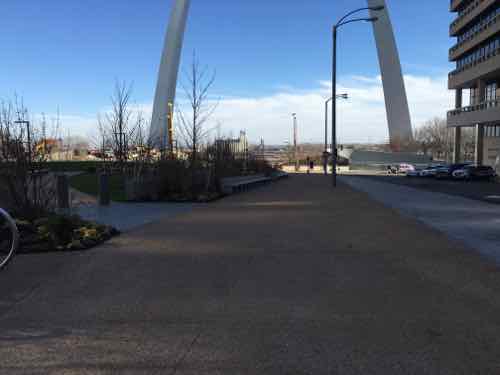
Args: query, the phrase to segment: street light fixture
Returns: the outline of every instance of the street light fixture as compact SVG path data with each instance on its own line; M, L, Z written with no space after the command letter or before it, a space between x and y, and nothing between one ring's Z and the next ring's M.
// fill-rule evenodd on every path
M337 33L339 28L350 23L361 22L376 22L379 17L355 18L349 19L349 17L357 13L365 10L378 11L385 9L384 5L383 6L367 7L357 9L348 13L339 20L333 27L333 37L332 82L332 99L337 97L336 89L337 79ZM332 179L333 187L337 187L337 163L338 155L336 129L336 100L333 100L332 111L332 155L333 177Z
M333 97L330 97L329 99L325 101L325 133L324 144L325 144L323 157L324 159L324 174L328 176L328 104L332 101ZM343 99L347 100L349 97L347 93L343 93L345 94L340 94L336 96L336 99Z

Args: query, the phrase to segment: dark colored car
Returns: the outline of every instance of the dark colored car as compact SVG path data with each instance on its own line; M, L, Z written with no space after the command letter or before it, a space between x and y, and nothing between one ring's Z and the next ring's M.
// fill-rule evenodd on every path
M468 163L460 163L456 164L453 164L446 166L441 167L436 170L435 174L435 178L438 179L444 179L453 178L453 174L456 170L460 170L469 165L471 165Z
M461 169L459 169L453 172L453 177L457 179L463 179L467 180L476 179L493 179L496 175L495 170L490 166L480 166L468 165Z

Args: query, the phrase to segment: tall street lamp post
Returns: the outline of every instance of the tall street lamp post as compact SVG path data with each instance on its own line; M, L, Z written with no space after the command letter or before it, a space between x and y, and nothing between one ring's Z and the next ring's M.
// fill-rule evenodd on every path
M294 151L295 167L295 171L298 172L300 168L298 157L298 136L297 119L297 115L298 114L294 113L292 115L293 119L293 123L294 141Z
M374 22L378 20L378 17L360 18L353 18L349 19L349 17L357 13L365 10L380 11L384 9L384 6L378 6L374 7L366 7L357 9L348 13L335 24L333 28L333 56L332 63L333 61L332 72L332 99L337 97L336 89L337 79L337 73L336 69L337 61L337 37L338 29L344 25L356 22ZM336 100L333 100L332 111L332 164L333 170L332 179L333 187L337 187L337 161L338 155L336 129Z
M333 97L330 97L329 99L325 101L325 134L324 143L325 143L323 156L324 158L324 174L328 176L328 155L329 157L328 148L328 105L333 99ZM342 98L347 100L349 98L347 93L336 95L336 99Z

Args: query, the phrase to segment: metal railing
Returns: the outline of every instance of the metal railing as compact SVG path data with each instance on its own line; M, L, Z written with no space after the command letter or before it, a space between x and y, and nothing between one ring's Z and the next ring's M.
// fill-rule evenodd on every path
M470 14L485 1L488 1L486 0L476 0L471 3L471 4L467 6L461 14L451 23L450 27L450 31L452 31L464 18Z
M500 107L500 100L490 100L492 101L488 101L477 104L455 109L455 110L448 111L448 117L452 117L467 113L480 111L492 108Z
M480 28L476 31L450 48L450 52L449 53L450 57L457 50L465 44L473 39L488 29L492 26L497 23L497 22L500 18L500 14L497 14L496 16L484 24L480 26Z

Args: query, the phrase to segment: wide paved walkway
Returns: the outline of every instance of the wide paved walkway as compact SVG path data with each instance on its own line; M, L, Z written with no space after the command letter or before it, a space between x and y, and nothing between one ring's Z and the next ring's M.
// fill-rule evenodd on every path
M465 244L469 247L489 257L500 264L500 205L467 198L460 196L422 190L382 181L384 179L376 180L368 177L348 176L342 176L341 180L358 190L366 192L374 199L390 207L394 208L405 215L415 218L447 234L451 238L455 239Z
M444 235L396 213L343 185L333 193L324 177L303 175L213 204L198 207L177 217L171 217L126 234L91 252L19 258L7 272L0 273L0 374L7 374L309 374L434 374L445 375L496 374L500 372L500 274L498 268L473 253L450 243ZM17 285L28 277L41 277L38 286L22 293ZM53 272L33 272L35 264L54 265Z

